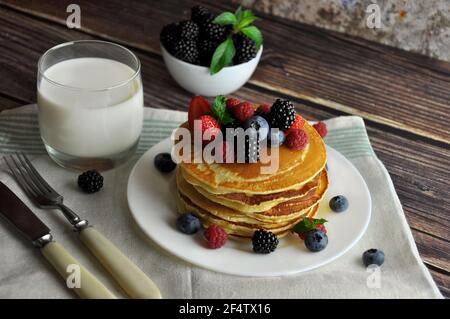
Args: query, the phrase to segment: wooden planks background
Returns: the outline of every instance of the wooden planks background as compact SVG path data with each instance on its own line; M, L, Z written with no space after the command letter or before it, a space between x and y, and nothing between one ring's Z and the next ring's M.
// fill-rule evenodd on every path
M450 183L450 129L450 64L425 57L274 17L263 15L263 20L258 23L266 37L263 58L251 81L235 95L255 102L268 101L281 96L291 99L308 119L319 119L348 114L359 115L365 118L370 138L377 154L390 172L422 256L444 294L450 297L450 201L449 197ZM81 30L70 30L65 26L66 6L72 1L1 0L0 8L0 110L35 101L36 66L39 55L52 46L69 40L93 38L110 40L127 45L139 55L142 65L146 106L185 110L191 95L178 87L166 72L159 51L159 31L164 24L187 17L194 1L127 1L126 6L120 1L78 1L82 11ZM233 8L229 1L197 1L219 10Z

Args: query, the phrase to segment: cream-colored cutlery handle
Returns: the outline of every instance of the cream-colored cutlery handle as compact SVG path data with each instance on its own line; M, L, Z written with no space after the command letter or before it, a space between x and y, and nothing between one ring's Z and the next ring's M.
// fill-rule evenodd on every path
M40 249L42 253L46 258L66 281L67 286L75 291L80 298L87 299L116 299L116 297L91 273L85 268L61 245L55 242L50 242ZM73 277L74 280L68 279L72 282L70 286L67 280L69 276L77 276L79 273L79 278Z
M80 231L80 239L89 249L108 271L128 295L132 298L161 299L161 294L159 289L149 277L135 264L127 257L111 242L95 229L92 227L88 227Z

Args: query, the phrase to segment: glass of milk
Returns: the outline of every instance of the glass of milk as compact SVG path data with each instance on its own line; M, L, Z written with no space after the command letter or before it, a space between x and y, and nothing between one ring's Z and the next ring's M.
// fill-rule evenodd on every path
M84 40L65 43L51 48L39 59L38 66L37 95L41 136L50 157L57 163L65 167L84 170L89 169L103 170L111 168L127 160L136 150L143 124L143 90L140 72L140 61L131 51L120 45L103 41Z

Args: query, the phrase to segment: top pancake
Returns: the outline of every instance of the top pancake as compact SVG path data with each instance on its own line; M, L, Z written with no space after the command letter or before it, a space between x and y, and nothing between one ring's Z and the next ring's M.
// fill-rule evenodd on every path
M279 147L279 167L274 173L268 174L261 174L261 167L269 167L270 163L264 163L264 155L258 163L228 163L224 164L214 163L210 164L206 163L181 163L181 167L184 177L190 184L201 187L210 193L215 194L238 193L242 192L246 194L268 194L301 187L315 177L324 168L326 161L326 150L323 140L312 126L305 122L304 128L309 137L309 142L306 148L302 151L292 150L284 146Z

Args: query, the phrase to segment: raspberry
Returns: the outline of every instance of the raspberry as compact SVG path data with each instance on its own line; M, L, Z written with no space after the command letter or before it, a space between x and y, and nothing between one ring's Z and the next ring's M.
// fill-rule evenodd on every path
M239 99L235 98L228 98L226 102L226 104L229 110L231 111L237 106L241 103Z
M211 249L216 249L222 247L225 243L227 241L228 237L227 233L220 227L216 225L212 225L204 232L204 236L207 241L207 247Z
M309 140L309 138L306 132L302 129L293 129L286 138L286 140L284 144L289 148L295 150L301 150L305 148Z
M324 138L327 134L328 132L326 124L323 122L319 122L313 125L313 126L322 138Z
M317 225L315 229L319 230L323 232L325 235L327 232L327 230L324 224L320 224L318 225ZM299 237L303 240L305 240L307 232L303 232L305 233L298 233Z
M239 121L244 122L248 119L253 116L254 112L254 109L251 103L247 102L243 102L234 108L234 112L233 112L235 116Z
M211 130L211 137L207 139L203 139L203 144L205 145L214 140L218 134L221 134L220 124L219 123L216 119L209 115L203 115L198 118L201 122L201 133L203 138L203 134L208 130Z
M262 104L257 108L257 112L260 114L269 114L271 109L271 105L267 104Z
M300 129L302 128L304 124L304 120L300 115L296 114L296 117L294 122L291 126L286 132L286 134L288 134L294 129Z

